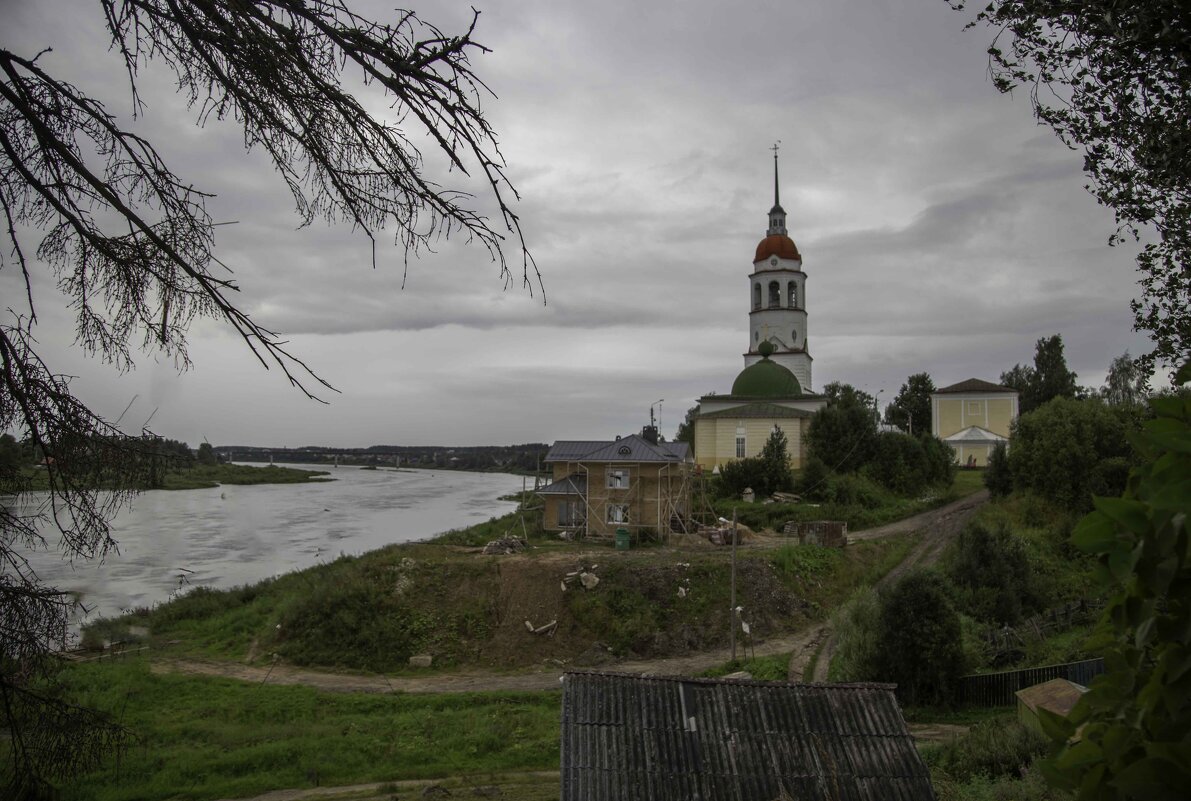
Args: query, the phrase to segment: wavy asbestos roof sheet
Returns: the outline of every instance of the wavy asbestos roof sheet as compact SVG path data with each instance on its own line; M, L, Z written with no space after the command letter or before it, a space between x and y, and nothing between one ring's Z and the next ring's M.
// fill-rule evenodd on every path
M677 678L576 672L564 675L561 751L561 801L612 801L619 799L678 801L731 799L735 801L774 801L783 791L796 799L927 801L936 797L893 694L893 684L812 685L714 679Z

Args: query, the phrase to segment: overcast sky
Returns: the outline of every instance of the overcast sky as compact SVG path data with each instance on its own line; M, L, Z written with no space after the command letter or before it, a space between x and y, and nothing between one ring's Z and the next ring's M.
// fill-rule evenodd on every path
M148 114L138 123L180 175L218 196L209 207L219 221L218 256L235 270L242 306L262 324L287 334L292 349L338 390L325 406L306 400L215 321L200 321L189 331L193 369L180 375L169 360L147 353L123 376L72 349L73 323L46 270L35 275L41 348L54 370L76 376L74 390L97 411L135 432L147 420L162 435L197 443L270 445L495 444L613 436L638 430L659 398L667 437L700 394L729 391L748 344L749 271L772 202L772 143L781 139L781 199L807 275L808 341L814 361L814 391L837 379L891 399L908 375L926 370L940 387L972 376L994 381L1016 362L1031 362L1037 338L1060 332L1080 384L1098 386L1112 357L1147 350L1146 338L1132 332L1129 301L1136 293L1133 248L1106 246L1114 221L1085 191L1080 157L1033 121L1026 94L998 95L987 77L988 30L962 31L966 19L940 0L751 2L481 1L477 39L494 52L472 59L475 70L499 96L484 101L522 201L516 205L548 297L503 287L484 249L453 240L412 262L402 290L402 252L382 245L374 271L367 239L317 224L299 231L292 200L262 153L244 154L241 131L230 121L197 129L163 65L143 85ZM41 66L103 99L114 114L129 113L119 57L107 51L99 3L86 0L0 0L1 45L27 56L50 46ZM417 12L450 32L466 24L471 3L418 3ZM14 307L23 290L11 265L0 270L0 308ZM479 193L485 188L455 173L453 186ZM383 19L390 4L353 3Z

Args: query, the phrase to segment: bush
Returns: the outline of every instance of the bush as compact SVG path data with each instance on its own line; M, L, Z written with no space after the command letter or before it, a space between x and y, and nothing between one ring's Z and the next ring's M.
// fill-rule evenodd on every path
M863 681L878 680L880 676L877 655L877 644L880 627L880 604L877 592L870 587L863 587L856 591L833 616L831 626L835 640L835 653L830 666L829 681Z
M1136 419L1126 411L1112 408L1095 399L1077 401L1064 398L1057 398L1016 420L1012 428L1009 464L1015 489L1032 491L1070 510L1083 511L1091 509L1094 484L1107 486L1119 468L1115 462L1095 479L1100 464L1106 460L1132 458L1132 450L1127 441L1127 433L1136 426Z
M965 526L957 538L946 572L957 588L961 608L980 620L1009 625L1017 624L1024 613L1036 611L1042 604L1034 587L1026 547L1003 520L991 526L979 521Z
M983 479L985 485L993 498L999 498L1007 496L1012 490L1013 485L1012 476L1010 472L1006 445L1002 442L998 442L989 454L987 465Z
M919 571L906 575L887 593L882 594L876 647L878 672L882 680L897 683L897 696L906 704L948 706L954 701L958 680L964 669L964 660L960 619L950 599L945 582L938 574L928 571Z
M831 473L826 464L816 456L809 456L796 481L796 491L806 500L819 501L824 500L828 490L828 483Z
M1019 776L1036 758L1048 751L1048 742L1042 734L1025 726L1015 718L1003 717L977 723L966 735L944 745L924 751L923 757L928 766L943 771L951 778L963 782L979 777L994 779L1004 776Z
M855 472L865 465L872 457L877 435L876 424L872 409L857 403L840 403L829 405L815 413L811 420L807 431L808 449L810 454L820 459L836 472Z

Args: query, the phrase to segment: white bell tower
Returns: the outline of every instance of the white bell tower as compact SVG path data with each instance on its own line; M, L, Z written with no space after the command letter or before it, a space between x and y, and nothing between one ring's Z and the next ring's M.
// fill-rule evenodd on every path
M802 270L802 259L792 239L787 234L786 213L780 204L778 173L778 144L772 147L774 154L774 206L769 212L767 234L757 246L753 262L753 271L750 276L749 347L744 356L746 367L760 361L762 357L758 349L762 342L769 341L776 349L769 359L793 371L804 393L810 393L812 360L807 347L806 275Z

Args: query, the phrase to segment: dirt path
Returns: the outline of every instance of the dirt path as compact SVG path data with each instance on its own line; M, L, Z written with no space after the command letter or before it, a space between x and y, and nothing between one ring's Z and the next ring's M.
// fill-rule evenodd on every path
M386 676L382 674L350 674L304 669L288 665L257 666L225 661L156 657L150 666L153 672L225 677L261 684L302 685L326 691L380 693L398 692L423 693L502 691L532 691L557 689L564 670L561 666L517 673L467 672L421 676ZM930 564L937 559L946 543L973 511L987 500L987 491L982 491L940 508L898 522L850 535L849 543L925 529L928 533L920 544L877 585L892 581L913 567ZM792 652L789 674L791 680L801 681L808 664L815 660L814 681L824 681L832 649L829 626L818 624L807 629L750 646L748 655L765 656ZM678 657L620 662L609 665L609 669L619 672L665 675L693 675L725 663L732 657L727 647ZM745 653L740 646L738 655Z
M955 537L975 511L989 499L988 490L982 490L946 506L887 525L859 532L848 537L849 543L921 530L925 530L925 537L911 551L906 558L876 583L877 588L888 586L913 569L934 564L939 558L948 542ZM808 659L816 659L812 673L813 681L826 682L828 669L836 645L827 624L821 624L823 647L810 654ZM799 661L799 654L793 654L788 676L792 680L801 680L806 670L807 660Z

